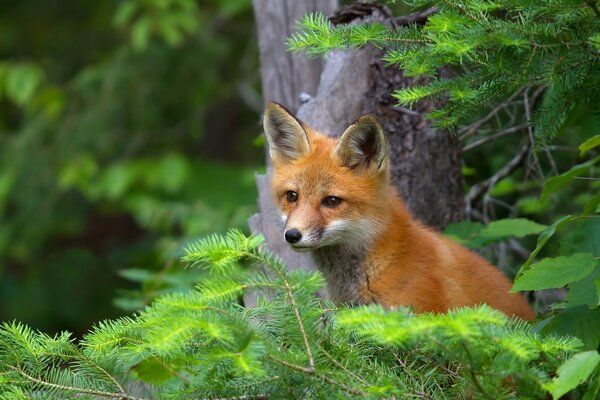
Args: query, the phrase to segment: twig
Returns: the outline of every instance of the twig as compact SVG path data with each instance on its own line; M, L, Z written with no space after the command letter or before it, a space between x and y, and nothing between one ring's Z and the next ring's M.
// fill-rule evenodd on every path
M292 304L293 309L304 343L308 358L308 370L314 371L314 360L312 351L309 342L300 313L293 294L292 289L284 274L283 274L278 270L276 269L279 274L283 280L289 297Z
M8 366L12 369L27 379L33 382L38 385L52 388L64 391L81 393L90 395L124 400L145 400L145 399L132 396L128 395L125 393L115 393L102 391L98 390L81 388L56 384L39 379L29 375L24 371L16 367Z
M463 133L460 138L461 140L469 136L473 135L478 128L485 123L491 119L502 109L522 92L523 88L520 88L505 101L500 104L490 111L486 116L479 120L469 125L462 129L461 128L461 133Z
M216 398L207 398L201 400L242 400L263 399L268 399L268 396L264 394L261 394L257 395L246 395L230 397Z
M529 89L528 87L523 94L524 108L525 110L526 120L528 124L528 135L531 147L533 147L535 142L533 131L531 124L531 115L529 99L528 95ZM539 176L545 181L545 177L538 160L536 155L533 153L534 162L534 166L538 168L536 168Z
M469 144L463 147L462 151L465 152L487 143L498 139L504 136L520 131L528 126L526 123L521 125L517 126L498 131L497 133L484 137Z
M486 180L475 185L471 188L465 198L467 210L467 215L470 215L473 202L484 194L488 192L495 186L497 182L511 174L523 161L529 152L530 148L530 141L524 146L523 146L518 154L492 176Z
M348 369L338 361L323 348L322 346L318 345L319 349L329 360L333 362L333 364L357 380L366 385L368 385L368 382Z
M398 106L394 106L393 109L409 115L418 116L422 115L420 114L422 113L417 112L405 107Z
M473 359L469 349L467 345L462 341L461 342L462 346L466 352L468 357L469 357L469 363L470 367L469 370L471 377L474 383L477 388L485 398L492 400L494 400L494 397L490 396L483 388L479 382L476 375L474 370Z
M408 15L404 16L400 16L396 17L391 20L394 27L403 26L408 25L412 23L424 23L428 17L438 12L440 8L436 7L432 7L420 12L412 13Z
M268 357L275 362L280 364L291 369L310 375L325 382L339 387L343 390L349 393L360 396L366 396L367 393L359 389L355 389L333 379L321 374L318 374L314 368L312 369L293 364L283 360L274 357L269 355Z

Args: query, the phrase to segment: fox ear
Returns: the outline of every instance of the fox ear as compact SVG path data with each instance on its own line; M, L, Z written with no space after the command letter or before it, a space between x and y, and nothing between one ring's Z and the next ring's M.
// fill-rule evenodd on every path
M381 126L375 117L371 115L363 115L356 122L348 127L342 135L334 151L334 154L342 164L352 169L361 167L365 167L369 169L374 168L379 171L385 168L385 161L387 153L387 143Z
M300 122L288 111L282 106L274 102L270 102L266 106L263 123L265 132L269 145L269 149L272 160L276 163L290 161L297 159L308 153L310 147L307 134Z

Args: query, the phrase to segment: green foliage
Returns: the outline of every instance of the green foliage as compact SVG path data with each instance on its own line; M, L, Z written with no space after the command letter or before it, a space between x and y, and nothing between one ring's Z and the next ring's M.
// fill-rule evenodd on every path
M536 247L518 273L513 287L513 291L568 287L568 291L564 301L553 304L555 311L553 315L549 315L540 325L541 331L575 335L582 340L586 349L597 349L600 344L600 293L598 289L600 285L600 248L597 243L600 232L600 215L597 211L598 200L596 195L586 202L580 215L572 215L561 217L540 234ZM577 165L569 171L548 180L541 195L540 201L547 201L549 196L572 185L575 177L584 171L590 173L593 165L598 159L595 158L585 163ZM560 240L560 250L563 255L555 258L547 257L536 263L531 264L548 242L558 231L568 229ZM553 394L560 393L560 389L556 389Z
M466 122L483 109L529 87L546 87L544 97L533 118L534 130L539 141L553 138L560 131L570 112L578 106L596 104L600 98L599 52L589 46L596 46L600 23L600 14L594 1L577 0L560 2L502 1L469 0L465 2L445 1L433 2L439 9L421 26L414 24L396 27L385 26L380 23L333 26L324 16L317 14L308 15L300 21L302 29L287 41L293 51L306 50L313 55L322 54L334 48L346 48L371 43L386 50L386 62L399 66L407 76L431 78L419 84L397 90L395 95L402 105L412 105L421 98L446 99L445 105L430 114L439 127L447 127ZM446 74L439 75L440 69L452 66L460 73L450 77ZM431 5L430 1L414 0L407 3L415 7Z
M577 177L589 172L592 167L600 160L600 156L583 163L573 166L570 170L562 174L555 176L551 178L545 183L543 191L540 198L541 201L545 201L553 193L554 193Z
M582 156L589 151L594 148L600 146L600 135L596 135L592 137L583 142L579 147L580 153Z
M49 336L18 323L4 323L0 329L0 398L120 398L124 399L261 398L338 398L425 397L435 399L456 398L462 393L495 399L545 398L547 392L557 396L568 391L591 396L600 378L596 367L599 355L594 351L579 353L580 343L577 339L536 333L529 324L511 319L485 306L456 310L444 315L425 314L415 315L404 309L389 311L376 306L351 309L339 308L314 295L324 285L319 273L288 272L285 265L262 246L262 237L247 237L235 229L224 236L211 236L188 246L184 258L189 263L206 269L210 275L193 290L162 295L143 311L133 316L99 323L78 343L67 333ZM257 307L248 308L239 305L239 297L258 292ZM260 266L262 271L250 275L239 268L240 263Z
M562 287L570 283L578 281L588 276L595 271L600 263L596 257L589 253L577 253L570 256L564 256L553 258L546 258L534 264L528 269L521 274L513 287L513 291L532 290L537 290L551 288Z
M214 232L223 232L230 227L243 227L256 206L256 191L253 176L264 154L251 143L260 131L255 123L261 103L258 92L257 47L253 34L251 2L235 0L132 0L101 2L60 1L41 4L33 0L4 3L0 15L0 277L0 319L18 318L46 331L73 330L78 336L97 320L122 313L110 304L117 293L116 303L127 310L140 309L161 293L189 289L203 272L179 268L180 243ZM147 280L118 271L125 269L148 270Z
M596 367L600 362L600 355L595 351L590 351L577 354L563 364L557 371L558 376L545 386L551 392L553 399L558 399L589 377L594 371ZM599 394L596 389L594 394Z
M546 227L533 221L523 218L515 219L503 219L494 221L486 226L480 223L468 221L464 221L448 225L444 232L447 236L464 245L471 248L476 249L501 241L511 238L519 238L539 233L543 231Z

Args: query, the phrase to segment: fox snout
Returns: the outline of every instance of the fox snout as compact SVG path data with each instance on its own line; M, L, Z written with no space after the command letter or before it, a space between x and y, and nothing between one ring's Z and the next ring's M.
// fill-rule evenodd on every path
M307 251L320 247L325 244L322 235L322 231L319 229L315 229L307 227L304 229L299 229L288 225L284 230L283 236L285 240L290 246L293 249L300 252Z
M302 238L302 233L297 229L293 228L285 231L284 236L286 241L291 244L295 244L299 242Z

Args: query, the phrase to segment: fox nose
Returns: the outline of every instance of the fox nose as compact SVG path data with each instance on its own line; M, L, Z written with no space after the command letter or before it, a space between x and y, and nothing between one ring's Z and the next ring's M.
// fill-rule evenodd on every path
M301 232L297 229L291 229L287 231L286 231L284 235L287 242L291 243L289 244L294 244L300 241L302 237L302 236Z

